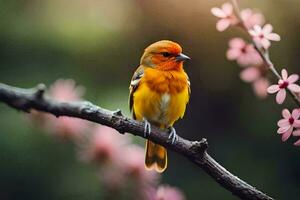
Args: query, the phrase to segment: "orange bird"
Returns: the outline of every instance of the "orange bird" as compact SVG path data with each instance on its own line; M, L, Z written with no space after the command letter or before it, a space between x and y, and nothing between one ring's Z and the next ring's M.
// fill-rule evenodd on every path
M140 65L136 70L132 78L131 83L129 88L130 90L129 105L132 112L133 118L140 121L144 120L145 124L145 136L151 132L151 125L155 125L163 129L168 129L170 133L169 138L173 144L177 139L176 131L173 127L174 122L183 117L185 112L186 106L189 100L190 92L190 84L189 79L183 68L183 62L190 59L190 58L182 53L182 49L180 45L174 42L167 40L162 40L152 44L146 48L140 61ZM158 172L163 172L167 166L167 152L164 147L147 140L146 145L145 165L147 169L154 169Z

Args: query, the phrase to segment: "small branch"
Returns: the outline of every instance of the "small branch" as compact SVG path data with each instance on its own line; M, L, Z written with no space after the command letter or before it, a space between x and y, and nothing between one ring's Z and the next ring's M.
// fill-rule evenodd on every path
M201 168L223 187L241 199L250 200L272 200L272 198L232 174L212 158L207 152L208 145L207 140L203 138L201 141L190 141L180 137L173 145L168 138L168 133L156 127L152 127L150 136L144 137L144 123L123 116L120 110L112 111L101 108L89 102L59 102L53 99L47 98L43 96L45 90L45 86L41 84L37 87L32 89L23 89L10 86L0 83L0 101L18 110L28 112L32 109L45 112L50 113L58 117L61 116L66 116L79 118L100 124L108 126L115 129L121 133L130 133L140 137L146 138L178 153L182 155Z
M280 75L275 66L271 60L269 55L269 51L267 50L262 51L253 40L254 39L251 39L254 46L254 47L259 54L262 59L264 63L270 70L278 80L282 79L281 75ZM237 0L232 0L232 3L234 7L236 13L239 20L239 24L242 29L245 30L249 37L252 38L247 28L243 22L243 21L240 15L240 9ZM300 107L300 99L297 95L296 93L291 91L287 88L288 92L290 95L294 100L298 107L299 105Z
M237 16L242 23L242 20L239 13L240 13L240 10L239 5L237 1L238 0L232 0L232 2L234 9L236 12L237 14L238 12L238 16Z

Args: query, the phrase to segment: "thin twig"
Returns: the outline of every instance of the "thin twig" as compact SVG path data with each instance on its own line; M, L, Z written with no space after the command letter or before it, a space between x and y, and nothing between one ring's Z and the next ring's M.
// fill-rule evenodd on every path
M173 145L168 138L168 133L156 127L151 127L151 135L144 137L144 123L123 116L120 110L112 111L101 108L89 102L59 102L53 99L44 97L45 86L41 83L38 87L31 89L23 89L10 86L0 83L0 101L18 110L30 112L32 109L45 112L50 113L58 117L61 116L67 116L79 118L111 127L123 134L126 133L130 133L137 136L146 138L178 153L182 155L201 168L223 187L241 199L250 200L272 200L272 198L247 183L231 173L213 159L207 152L208 144L205 138L200 141L190 141L180 137Z
M239 4L238 4L237 0L232 0L232 3L236 12L238 13L238 16L237 16L242 23L242 20L239 14L240 12Z

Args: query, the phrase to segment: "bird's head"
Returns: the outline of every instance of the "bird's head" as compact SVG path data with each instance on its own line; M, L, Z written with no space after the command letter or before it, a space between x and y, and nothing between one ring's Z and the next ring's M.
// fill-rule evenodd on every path
M149 67L155 68L161 70L178 70L182 68L183 66L183 62L190 59L190 58L182 53L182 49L180 45L174 42L167 40L161 40L163 41L159 41L152 44L146 48L139 64Z

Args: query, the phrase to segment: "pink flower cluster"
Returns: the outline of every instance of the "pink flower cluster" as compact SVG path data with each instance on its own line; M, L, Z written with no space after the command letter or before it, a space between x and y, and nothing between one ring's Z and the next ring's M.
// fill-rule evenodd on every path
M227 52L227 59L229 60L236 61L243 69L240 75L241 79L246 82L251 83L254 93L259 97L264 99L267 95L267 89L269 86L269 82L266 76L266 68L261 57L255 48L253 44L250 44L241 38L234 38L229 41L229 48ZM273 39L274 34L272 33L270 38L267 32L269 29L265 31L265 30L261 33L255 31L259 31L259 27L264 24L265 19L263 15L250 9L244 9L240 11L239 16L236 16L233 9L233 5L229 3L226 3L220 8L215 7L211 9L212 14L221 19L217 22L217 30L222 31L231 26L241 26L243 27L253 34L253 38L260 34L264 34L259 42L257 38L257 43L262 42L265 46L266 40L265 36L269 39ZM227 26L221 26L225 20ZM227 12L227 15L223 14Z
M162 186L158 185L160 177L160 174L153 171L145 170L144 163L144 149L138 145L132 144L129 136L122 136L114 129L102 125L98 125L92 129L89 137L80 144L79 155L81 160L87 163L94 164L99 168L99 174L100 180L108 195L112 193L122 194L124 192L128 193L129 196L135 194L130 199L158 200L169 199L172 197L172 199L184 200L184 197L180 190L174 188L168 187L162 191ZM118 199L122 199L122 197L115 197Z
M294 109L291 114L288 109L284 109L282 112L283 119L279 120L277 124L278 124L279 128L277 132L277 133L282 135L282 140L283 142L287 141L290 136L292 135L298 137L300 136L300 119L299 121L300 113L300 109ZM298 139L293 145L300 146L300 139Z
M290 92L299 93L300 93L300 86L294 83L300 78L297 74L293 74L289 76L288 77L288 73L284 68L281 72L281 79L278 80L278 84L271 85L268 89L268 93L272 94L277 92L276 97L276 102L281 105L284 101L286 97L286 92L287 88ZM283 119L279 120L277 124L278 124L279 128L277 132L279 133L277 134L282 134L282 141L284 142L292 135L298 137L300 136L300 129L294 130L294 128L300 128L300 120L297 119L300 117L300 110L299 108L297 109L293 109L292 114L288 111L290 110L284 109L282 112ZM300 146L300 139L293 144L296 146Z
M283 69L280 76L274 67L272 63L270 65L268 50L271 45L271 41L280 41L281 39L277 33L273 33L273 26L270 24L264 24L265 20L263 15L250 9L246 9L239 11L238 7L234 11L232 3L225 3L219 8L215 7L211 9L212 14L219 18L217 25L217 31L223 31L232 26L238 26L245 30L253 43L250 44L241 38L234 38L229 41L229 48L227 52L227 59L236 61L242 68L243 70L240 74L240 78L244 81L252 84L253 89L256 95L263 98L267 96L268 93L272 94L276 93L276 101L279 105L283 103L287 94L287 90L296 98L300 101L300 86L296 83L300 77L296 74L293 74L289 76L287 70ZM278 121L279 128L277 133L282 134L282 141L286 141L291 135L296 136L300 136L300 129L294 130L294 128L300 128L298 119L300 115L299 109L294 109L291 115L287 109L282 110L283 119ZM278 83L270 86L269 80L267 78L267 71L271 68L272 72L279 78ZM300 139L295 143L295 145L300 146Z
M230 60L234 60L242 67L242 71L240 74L240 78L244 81L252 84L253 89L255 93L258 97L263 98L267 96L267 89L269 85L269 81L266 77L266 73L267 69L263 63L262 59L255 49L253 45L248 43L241 38L234 38L229 41L229 48L227 52L227 58Z
M234 12L233 5L229 3L224 3L221 8L215 7L211 9L212 14L219 18L216 27L218 31L225 31L228 27L232 26L239 25L246 29L249 33L253 40L259 47L263 47L266 51L271 45L271 41L280 41L280 36L277 34L272 32L274 28L269 24L263 25L265 20L263 15L250 9L244 9L236 16Z
M84 133L89 127L89 122L76 118L62 116L58 118L50 114L33 111L30 116L31 120L41 126L51 134L57 136L57 138L65 140L78 140ZM54 99L61 102L80 101L84 93L84 88L81 86L76 86L75 81L70 79L65 80L59 79L49 88L48 95L49 96Z
M228 27L238 25L241 23L243 23L247 29L250 29L257 25L260 26L264 23L265 20L263 15L250 9L246 9L242 10L239 14L241 16L236 16L234 12L233 5L230 3L225 3L220 7L222 8L215 7L211 9L212 14L220 19L217 23L216 27L218 31L223 31L227 29Z
M133 199L154 200L174 199L175 200L184 200L184 196L178 189L167 186L159 186L160 174L153 171L147 171L144 166L144 149L132 143L130 136L122 136L115 130L106 126L98 125L92 125L85 121L76 118L66 117L61 117L57 118L51 115L34 112L30 119L39 123L46 130L59 138L67 139L74 142L77 147L80 161L90 164L94 164L97 168L100 181L102 185L106 190L108 196L111 196L111 199L125 199L121 196L115 197L116 194L120 195L126 193L126 197L131 194ZM66 102L67 101L77 101L81 100L84 90L81 86L77 86L73 80L58 80L50 87L48 95L58 101Z

